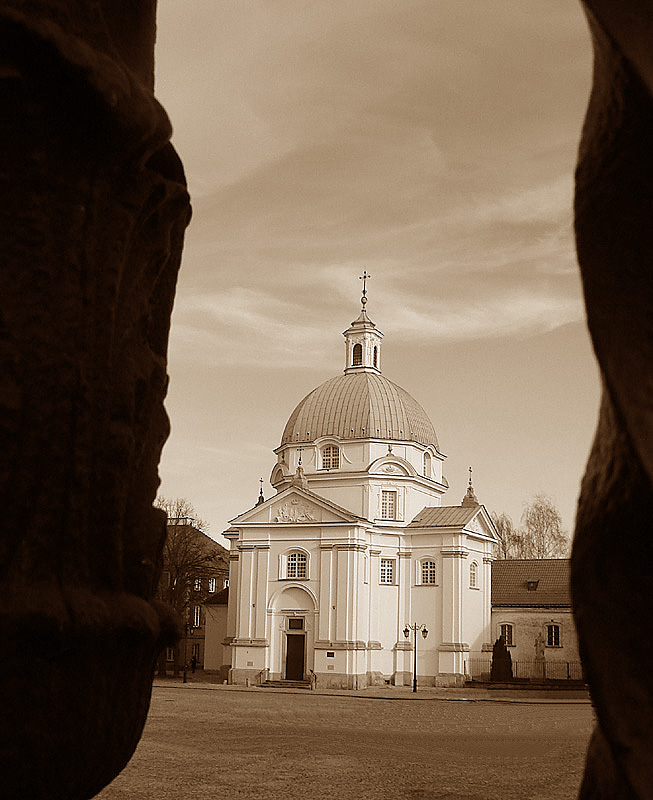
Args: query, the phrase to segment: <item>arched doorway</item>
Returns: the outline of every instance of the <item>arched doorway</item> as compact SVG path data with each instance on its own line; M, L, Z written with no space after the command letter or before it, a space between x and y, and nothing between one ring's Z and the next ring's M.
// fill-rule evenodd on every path
M312 594L301 586L295 584L285 588L273 597L270 610L273 616L273 629L277 632L274 638L271 662L271 672L281 678L287 680L304 680L310 675L314 661L313 648L316 604Z

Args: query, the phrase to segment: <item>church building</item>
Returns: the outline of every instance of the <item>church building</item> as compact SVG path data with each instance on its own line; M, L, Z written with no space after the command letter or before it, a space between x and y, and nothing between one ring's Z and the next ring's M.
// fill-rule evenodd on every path
M365 287L359 316L345 332L345 372L322 383L297 405L284 428L270 480L276 493L232 520L225 536L231 540L230 583L225 649L231 651L230 683L260 682L262 678L296 680L315 679L319 688L360 688L386 682L407 686L413 681L413 646L417 638L417 672L420 685L455 685L463 683L466 660L491 651L491 565L496 533L487 509L476 500L471 481L461 505L442 505L448 486L435 429L423 408L410 394L384 376L381 371L383 335L367 315Z

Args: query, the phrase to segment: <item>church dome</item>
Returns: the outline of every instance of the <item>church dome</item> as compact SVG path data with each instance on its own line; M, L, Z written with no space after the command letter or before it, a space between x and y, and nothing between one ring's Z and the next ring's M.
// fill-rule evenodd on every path
M407 441L438 447L436 432L425 411L414 398L403 389L375 371L347 372L329 379L312 391L300 402L291 415L284 429L281 444L314 441L323 436L334 436L340 439L356 439L365 438Z

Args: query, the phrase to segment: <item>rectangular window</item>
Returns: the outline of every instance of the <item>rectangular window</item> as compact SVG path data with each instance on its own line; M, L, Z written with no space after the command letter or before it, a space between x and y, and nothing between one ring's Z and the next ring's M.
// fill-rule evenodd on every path
M560 626L556 624L552 624L547 626L547 646L552 647L560 647Z
M437 566L435 561L429 560L425 560L421 562L421 584L437 584Z
M500 634L503 638L506 647L510 647L513 646L513 626L510 624L502 624L500 627Z
M191 655L198 659L199 659L200 651L200 647L199 643L193 643L191 653Z
M298 552L294 552L287 555L287 561L286 578L307 578L307 557L305 553Z
M195 606L193 612L193 627L200 627L201 623L201 606Z
M390 491L382 490L381 497L381 518L385 520L394 520L396 511L396 491Z
M201 591L201 578L195 578L194 583L194 591Z
M211 593L215 593L217 586L217 581L215 577L213 577L208 579L208 592Z
M304 620L300 618L292 618L288 620L288 629L302 630L303 626Z
M322 452L322 467L325 469L335 469L339 467L339 449L334 446L326 446Z
M380 570L380 583L385 584L394 584L394 559L381 559Z
M174 660L174 648L172 647L167 647L166 650L166 661L171 662L175 661Z

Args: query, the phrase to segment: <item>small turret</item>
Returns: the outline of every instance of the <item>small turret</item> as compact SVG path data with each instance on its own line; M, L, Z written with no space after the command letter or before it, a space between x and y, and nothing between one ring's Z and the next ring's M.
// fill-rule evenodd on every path
M380 375L380 360L381 342L383 335L369 318L366 312L366 280L371 276L365 271L360 277L363 281L363 290L361 300L361 310L358 317L343 334L346 341L346 356L345 375L359 372L372 372Z
M472 483L472 468L470 465L469 470L469 482L466 493L461 503L461 507L474 507L480 505L480 504L475 495Z

